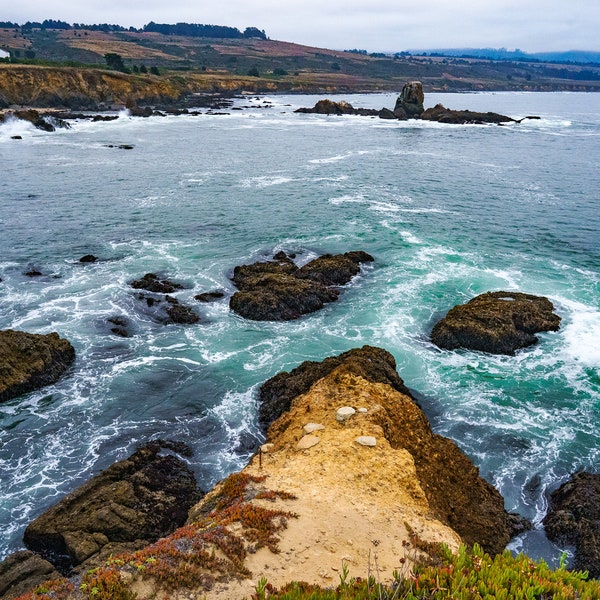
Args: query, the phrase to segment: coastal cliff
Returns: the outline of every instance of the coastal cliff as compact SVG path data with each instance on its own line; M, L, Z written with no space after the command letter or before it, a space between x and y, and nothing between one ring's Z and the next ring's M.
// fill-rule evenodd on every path
M185 97L197 93L218 93L222 94L244 90L253 91L266 91L270 89L268 85L252 77L197 75L182 77L175 76L131 75L102 69L59 67L50 67L0 64L0 108L16 105L25 105L35 107L64 107L74 109L95 109L102 105L124 105L132 102L139 103L172 105Z

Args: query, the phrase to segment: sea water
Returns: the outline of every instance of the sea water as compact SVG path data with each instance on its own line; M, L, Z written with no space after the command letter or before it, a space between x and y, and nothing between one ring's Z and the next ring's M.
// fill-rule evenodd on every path
M505 498L506 508L532 520L536 529L512 542L510 547L554 563L562 551L546 541L541 524L550 492L577 470L597 471L600 446L600 95L566 93L428 94L426 106L441 102L451 108L501 112L517 118L535 114L541 118L503 126L386 121L370 117L294 114L295 107L314 105L316 96L280 96L239 99L230 114L131 118L125 111L113 122L74 121L72 129L45 133L17 120L0 125L0 327L39 333L57 332L74 344L78 356L72 369L58 383L0 405L0 558L20 547L25 525L77 486L150 439L169 438L186 442L196 451L190 463L203 489L243 466L262 438L257 422L257 390L261 383L281 371L366 344L384 347L396 358L399 373L418 399L436 432L455 440ZM192 296L208 290L235 291L230 279L233 266L268 258L281 250L296 254L299 264L324 253L365 250L375 257L325 310L287 323L252 322L230 312L227 298L202 306ZM428 341L431 327L449 308L487 290L509 290L549 296L563 320L559 333L541 333L539 344L509 357L466 351L440 351ZM202 316L198 325L166 325L156 322L128 283L150 271L185 284L176 296ZM394 107L395 94L344 96L357 107ZM107 318L127 318L132 337L116 337ZM84 265L77 259L90 252L100 260ZM34 278L24 275L34 267L43 274Z

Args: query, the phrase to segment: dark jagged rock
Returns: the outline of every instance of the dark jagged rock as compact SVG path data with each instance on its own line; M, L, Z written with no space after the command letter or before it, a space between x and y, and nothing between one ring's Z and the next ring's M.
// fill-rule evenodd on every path
M218 291L205 292L195 295L194 299L200 302L206 302L204 303L213 302L222 299L225 295L225 293L217 290Z
M53 566L53 565L41 557L29 551L18 551L8 556L5 560L0 563L0 599L7 600L14 598L32 589L38 585L50 579L58 578L60 575Z
M183 285L164 279L160 279L155 273L148 273L141 278L133 281L129 284L135 289L143 289L151 292L169 294L174 292L179 289L183 289Z
M327 358L320 362L306 361L290 372L282 372L262 384L259 393L259 422L264 431L280 416L289 409L294 398L307 392L314 383L324 377L343 364L344 368L374 383L386 383L401 393L410 394L396 370L396 363L394 357L384 349L366 345L361 348L351 350L340 355Z
M373 116L377 116L380 111L373 109L355 108L349 103L345 101L336 102L328 99L324 99L317 102L313 108L298 108L295 112L300 113L334 115L350 115Z
M54 332L46 335L32 334L24 332L11 330L0 331L0 402L6 401L13 398L47 385L55 383L71 365L75 359L75 350L71 344Z
M21 140L23 139L21 135L13 135L12 137L11 135L11 139L16 140Z
M575 547L575 552L573 568L577 570L584 570L589 572L590 577L600 578L600 475L586 472L581 472L574 475L570 479L551 494L548 512L543 522L548 538L561 547L570 546Z
M91 254L90 254L82 256L79 260L79 262L84 263L92 263L98 261L97 257Z
M465 545L480 544L487 553L496 554L502 552L512 536L530 527L529 523L518 515L506 513L500 493L480 476L477 467L451 440L433 433L426 417L396 372L394 358L383 349L366 346L325 360L321 363L308 362L288 373L281 373L262 385L260 393L262 425L266 426L274 418L278 417L269 427L267 441L276 445L294 421L291 415L302 406L303 422L312 418L309 403L312 394L315 398L321 393L315 384L329 379L333 396L330 401L322 400L330 412L344 403L354 406L364 398L370 397L373 405L363 418L376 424L392 448L405 450L412 456L419 484L425 495L432 515L458 533ZM373 383L384 384L384 389L370 387Z
M348 283L352 277L360 271L360 263L374 260L368 253L358 251L339 255L325 255L310 262L300 268L284 253L278 253L275 260L239 266L234 269L233 281L239 290L230 298L230 308L245 318L256 320L272 320L281 321L292 320L320 309L327 303L335 301L339 295L339 290L334 287Z
M424 110L424 95L422 83L418 81L414 81L404 84L401 94L398 98L393 112L397 119L419 118Z
M378 113L379 118L384 119L394 120L398 118L394 113L393 111L387 108L383 108L379 111L379 115Z
M120 316L115 316L107 319L107 321L111 327L110 328L111 333L120 337L128 338L132 336L130 329L131 324L127 318Z
M24 273L25 276L33 278L34 277L38 277L43 276L43 273L39 270L35 268L32 268Z
M497 124L516 121L513 118L493 112L476 112L468 110L454 110L448 109L441 104L438 104L434 107L426 110L419 116L423 120L434 121L442 123L455 124L484 124L486 123Z
M53 132L58 128L70 128L70 125L62 119L50 113L48 114L42 114L33 109L28 109L26 110L19 110L11 111L3 115L0 115L0 123L4 122L8 119L15 118L29 122L38 129L49 132Z
M374 262L373 257L365 252L358 251L337 255L326 254L311 261L299 269L295 274L296 277L303 279L309 279L323 284L327 286L339 286L347 284L352 278L360 272L360 264L364 262Z
M233 295L230 301L230 308L235 312L246 318L254 320L265 320L284 321L297 319L303 315L319 310L327 303L337 300L339 293L319 283L299 279L291 275L268 273L245 280L243 289Z
M84 562L95 556L110 543L111 552L118 553L120 543L131 549L132 544L139 548L168 534L185 523L189 509L201 497L193 473L181 459L171 454L161 455L162 449L180 453L182 449L189 456L189 450L180 444L158 440L144 445L128 458L114 464L68 495L36 519L26 528L24 539L26 546L44 557L63 573Z
M193 310L193 309L185 305L179 303L178 299L167 297L167 301L169 304L166 309L168 317L165 322L167 323L180 324L192 324L197 323L200 319L198 315Z
M497 291L485 293L472 299L466 304L456 306L449 311L445 317L434 326L431 335L432 342L441 348L450 349L464 348L498 354L512 355L516 350L535 344L538 340L534 333L546 331L558 331L561 318L553 313L554 307L548 298L521 293Z

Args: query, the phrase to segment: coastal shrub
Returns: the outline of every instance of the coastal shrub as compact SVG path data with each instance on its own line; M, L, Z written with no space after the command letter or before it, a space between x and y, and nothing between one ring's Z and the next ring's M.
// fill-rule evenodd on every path
M409 577L400 578L399 574L389 586L379 583L373 577L348 579L346 571L337 588L324 588L302 582L293 582L277 590L263 579L259 581L252 600L384 600L440 600L444 599L467 600L590 600L600 598L600 581L587 581L587 573L569 571L562 567L553 571L544 561L536 562L524 555L513 556L509 551L492 558L476 545L471 549L462 546L456 556L447 548L443 547L443 564L439 566L417 565Z

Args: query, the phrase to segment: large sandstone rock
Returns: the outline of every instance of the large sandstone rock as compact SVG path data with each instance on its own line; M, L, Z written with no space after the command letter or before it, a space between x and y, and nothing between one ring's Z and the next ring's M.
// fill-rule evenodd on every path
M554 307L548 298L521 293L497 291L485 293L474 298L465 304L456 306L449 311L445 317L434 326L431 335L432 342L444 349L464 348L498 354L512 355L516 350L535 344L539 339L533 334L544 331L558 331L561 318L553 313Z
M570 479L551 494L548 512L543 522L548 538L553 541L561 547L570 546L575 548L575 554L573 568L588 571L591 578L600 578L600 475L583 472L573 475Z
M71 344L54 332L46 335L34 334L11 330L0 331L0 402L8 400L39 388L56 382L75 360L75 351Z
M139 548L168 534L184 523L189 509L200 496L193 473L181 459L171 454L162 455L161 450L168 450L189 454L189 450L185 445L172 442L154 441L143 446L127 459L114 464L71 493L32 522L25 531L24 542L29 549L38 553L64 572L96 555L106 546L110 545L111 552L118 553L120 544L130 550L132 542Z
M39 556L29 551L20 551L12 554L0 563L0 600L8 600L20 595L30 590L36 586L50 579L54 579L61 576L50 563Z
M434 517L455 531L466 544L479 543L488 553L501 553L513 535L527 527L524 520L505 511L503 499L497 490L482 478L472 461L450 440L433 433L426 417L395 372L395 362L389 353L377 348L365 347L337 356L335 363L304 363L297 372L276 376L274 383L264 384L271 395L276 395L279 389L285 404L290 403L290 410L282 414L269 428L267 440L277 448L289 437L300 439L302 430L297 431L298 419L310 420L325 425L326 431L319 431L321 462L331 461L337 465L340 477L344 477L344 463L333 450L325 451L326 432L354 426L351 442L362 436L376 437L376 447L386 446L393 450L408 452L413 463L419 488L426 498L428 507ZM358 409L356 414L342 424L336 420L336 410L345 404ZM376 486L371 490L374 497L386 493L383 486ZM310 380L314 382L307 391ZM317 396L316 389L323 391Z
M360 263L373 261L373 257L362 251L357 251L336 255L324 255L298 268L292 260L281 252L271 261L256 262L250 265L237 266L234 270L233 281L239 290L230 298L230 309L248 319L284 321L296 319L303 315L317 311L327 303L335 301L339 295L337 287L348 283L360 270Z

